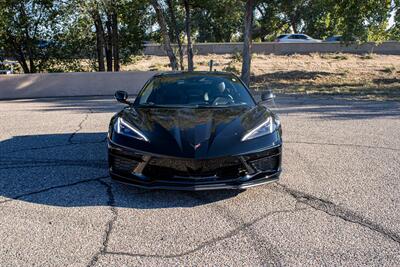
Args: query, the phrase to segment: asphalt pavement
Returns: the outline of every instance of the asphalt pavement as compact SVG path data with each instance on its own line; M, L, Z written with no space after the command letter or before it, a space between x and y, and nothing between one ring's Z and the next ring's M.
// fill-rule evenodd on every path
M242 191L204 191L200 192L152 191L132 188L112 182L108 175L105 138L110 116L122 107L110 97L18 100L0 102L0 264L4 266L163 266L171 265L254 266L278 265L293 266L307 265L386 266L400 266L400 103L363 101L295 96L279 96L275 108L281 118L284 138L283 173L279 182Z

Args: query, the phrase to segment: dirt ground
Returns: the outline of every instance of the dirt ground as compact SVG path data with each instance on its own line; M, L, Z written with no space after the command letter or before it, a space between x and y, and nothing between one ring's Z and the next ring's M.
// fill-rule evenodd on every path
M277 93L320 95L325 94L351 98L384 100L389 99L400 100L400 56L368 54L364 55L342 54L316 54L300 55L296 54L284 56L255 54L252 61L252 82L251 87L256 91L270 89ZM227 55L218 55L213 54L205 56L194 56L195 70L209 70L209 60L214 60L214 69L218 71L228 71L239 73L241 68L241 54ZM131 64L122 66L123 71L143 71L150 70L165 71L169 70L168 57L148 56L138 56Z

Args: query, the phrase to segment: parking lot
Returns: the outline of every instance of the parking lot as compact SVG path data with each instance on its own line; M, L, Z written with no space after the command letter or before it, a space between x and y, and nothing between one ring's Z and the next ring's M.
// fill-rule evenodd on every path
M199 192L147 191L113 183L107 174L106 135L110 116L122 106L109 97L18 100L0 102L0 262L5 266L37 265L42 266L86 266L211 265L215 266L230 265L340 265L355 266L359 265L400 266L400 104L396 102L375 102L295 96L279 96L276 111L280 114L283 127L284 146L283 173L279 182L242 191L203 191Z

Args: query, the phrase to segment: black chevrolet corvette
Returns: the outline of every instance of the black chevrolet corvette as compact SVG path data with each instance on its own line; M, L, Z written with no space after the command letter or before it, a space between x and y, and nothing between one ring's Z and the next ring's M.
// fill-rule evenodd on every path
M111 118L108 136L108 154L110 175L115 180L144 188L192 190L223 189L240 189L271 182L278 180L281 171L282 133L279 118L262 104L274 95L263 94L261 103L256 103L245 85L235 75L221 72L179 72L158 74L151 78L139 93L134 102L129 102L127 92L117 91L115 96L118 101L128 105Z

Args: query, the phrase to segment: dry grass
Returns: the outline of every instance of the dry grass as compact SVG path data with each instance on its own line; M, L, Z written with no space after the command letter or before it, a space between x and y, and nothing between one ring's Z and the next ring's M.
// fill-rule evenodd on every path
M375 55L327 54L293 55L283 56L258 54L253 56L252 67L252 88L257 91L259 90L272 89L276 92L285 93L298 93L314 95L321 94L337 95L363 99L393 99L400 100L400 56L388 55ZM214 60L214 69L235 72L239 72L241 68L240 55L209 55L205 56L194 56L196 70L209 70L208 61ZM121 70L138 70L143 71L148 70L169 71L168 57L146 56L136 57L133 64L123 66Z

